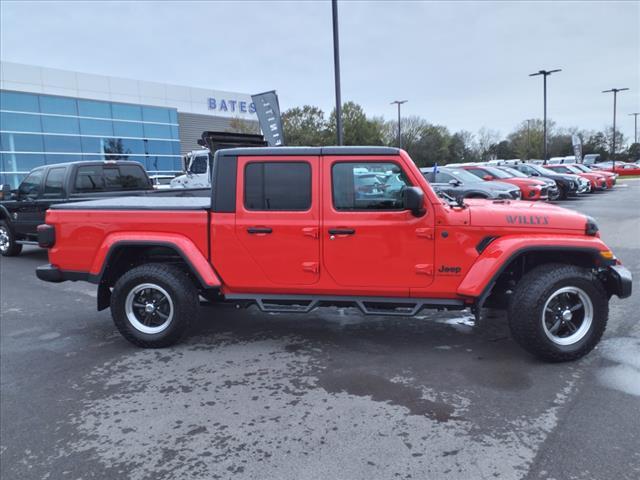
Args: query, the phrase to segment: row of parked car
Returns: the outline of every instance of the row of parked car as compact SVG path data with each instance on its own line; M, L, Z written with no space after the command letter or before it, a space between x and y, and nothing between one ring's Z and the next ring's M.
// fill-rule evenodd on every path
M505 163L492 162L455 164L420 169L435 190L455 198L475 198L541 201L554 200L561 200L582 194L611 189L615 185L619 174L600 168L599 164L592 165L561 163L543 165L527 162L511 162Z

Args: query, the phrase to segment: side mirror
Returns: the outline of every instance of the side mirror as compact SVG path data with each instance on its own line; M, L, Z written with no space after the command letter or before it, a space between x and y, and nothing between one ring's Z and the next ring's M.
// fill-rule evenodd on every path
M403 189L402 198L403 207L411 211L414 216L418 217L423 216L426 212L424 208L424 192L420 188L416 187L407 187Z
M456 179L453 179L448 182L448 183L453 186L456 187L460 185L461 185L461 183L460 181Z
M8 184L2 184L0 187L0 200L6 200L10 198L11 198L11 186Z
M482 177L485 181L489 181L493 180L493 177L491 175L485 175Z

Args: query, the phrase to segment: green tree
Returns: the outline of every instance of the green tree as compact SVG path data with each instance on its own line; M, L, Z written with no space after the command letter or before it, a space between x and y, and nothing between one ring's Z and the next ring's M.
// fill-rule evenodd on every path
M539 119L532 119L524 121L518 125L514 131L507 136L507 139L510 143L513 154L513 158L528 159L535 158L539 159L543 157L543 121Z
M634 143L629 146L629 147L627 151L627 154L630 161L636 161L640 159L640 143Z
M384 128L381 122L374 119L368 119L361 106L351 101L343 104L342 111L343 141L344 145L383 145L383 132ZM330 117L328 130L331 138L336 139L336 116L335 108Z
M296 107L285 111L282 115L283 127L286 144L292 146L321 146L330 144L327 122L321 109L314 106L306 105L302 107Z

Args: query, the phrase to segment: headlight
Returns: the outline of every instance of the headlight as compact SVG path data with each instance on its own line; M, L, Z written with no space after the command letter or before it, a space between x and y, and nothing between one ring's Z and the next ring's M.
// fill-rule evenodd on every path
M594 218L590 217L591 216L586 216L585 234L591 236L595 236L599 230L598 226Z

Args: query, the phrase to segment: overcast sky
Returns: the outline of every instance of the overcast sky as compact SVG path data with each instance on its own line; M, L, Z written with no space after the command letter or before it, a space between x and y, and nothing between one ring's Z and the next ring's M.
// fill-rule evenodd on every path
M475 132L484 125L506 134L525 118L542 117L542 77L528 78L528 74L541 69L563 68L563 72L549 76L549 116L561 126L600 129L611 124L613 96L599 92L614 87L628 87L632 90L618 95L618 124L627 137L633 136L633 118L626 114L640 111L640 2L427 2L341 1L339 5L343 101L352 100L362 105L367 114L395 118L393 99L408 99L402 114L421 116L454 130L465 129ZM282 109L305 104L318 105L328 113L334 104L331 14L331 2L121 2L15 2L1 1L0 54L3 60L101 74L249 93L277 89Z

